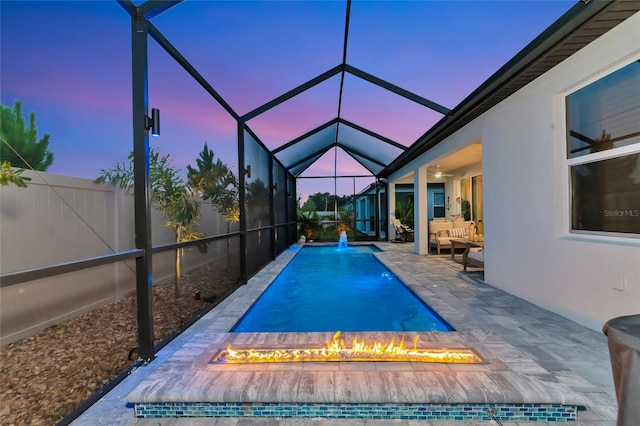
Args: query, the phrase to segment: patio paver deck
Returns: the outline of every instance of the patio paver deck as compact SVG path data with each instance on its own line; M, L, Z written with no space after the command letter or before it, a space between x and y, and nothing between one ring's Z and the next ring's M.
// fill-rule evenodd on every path
M252 303L295 254L295 250L286 251L233 294L159 352L152 363L138 369L75 421L73 425L212 425L260 424L277 425L304 424L323 425L336 424L347 425L364 424L365 420L250 418L192 419L136 419L128 401L164 401L168 397L182 401L199 401L205 395L212 401L309 401L364 402L371 401L408 402L416 401L483 402L488 400L509 402L552 401L585 406L587 410L578 412L577 425L614 425L617 410L606 337L601 333L591 330L484 283L481 272L463 272L459 263L452 261L449 255L417 255L412 253L413 244L375 243L385 251L375 255L458 331L453 333L436 333L420 338L434 344L462 343L478 351L490 363L470 366L397 363L274 364L207 366L205 360L220 347L233 342L250 344L274 340L280 343L317 341L323 343L330 339L331 333L265 333L229 334L229 330ZM403 420L366 420L367 424L435 425L452 423ZM375 333L380 339L387 340L393 333ZM456 425L488 424L456 421Z

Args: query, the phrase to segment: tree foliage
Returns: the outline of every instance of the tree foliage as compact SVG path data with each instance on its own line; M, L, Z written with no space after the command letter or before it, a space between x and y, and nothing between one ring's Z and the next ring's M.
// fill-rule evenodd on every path
M174 231L177 242L191 241L203 237L202 233L196 231L195 227L200 217L200 206L195 198L196 194L180 175L181 170L173 167L170 163L170 155L161 156L158 147L150 148L149 157L150 168L149 172L151 200L157 207L165 221L165 225ZM134 185L133 152L128 157L128 162L118 163L110 169L101 169L99 177L94 181L97 183L110 183L130 191ZM175 275L176 279L175 290L176 296L180 295L181 260L184 249L176 249L176 258Z
M9 184L13 184L19 187L23 187L23 188L27 186L26 182L31 180L31 178L21 176L25 169L18 169L12 168L10 163L4 160L1 165L0 172L0 186L8 186Z
M297 210L298 232L306 237L307 240L312 240L316 238L322 227L319 222L320 219L315 201L310 196L307 201L299 208Z
M299 212L299 213L303 213L306 216L317 216L318 208L316 203L312 197L309 197L305 203L300 207Z
M413 223L414 215L413 197L406 197L403 204L400 200L396 200L395 213L395 217L400 220L404 224Z
M250 216L254 221L254 225L259 227L268 222L270 215L270 202L269 204L270 197L268 185L259 178L256 179L246 184L246 203L251 212Z
M205 142L203 149L196 160L197 169L189 165L187 166L188 180L189 184L200 197L205 200L210 200L219 212L223 214L228 222L239 222L238 181L236 177L226 164L219 159L216 160L214 153Z
M324 211L334 211L334 201L337 201L337 205L338 209L345 206L347 202L352 198L346 195L344 196L337 196L328 192L321 193L319 192L309 196L309 199L313 200L318 209Z
M50 138L50 134L45 134L38 140L38 131L35 123L36 117L34 112L29 113L29 123L28 127L23 116L22 105L21 101L15 101L13 109L3 105L1 106L0 145L0 158L3 162L8 162L10 166L16 167L22 169L31 169L39 171L45 171L53 163L54 155L49 149Z

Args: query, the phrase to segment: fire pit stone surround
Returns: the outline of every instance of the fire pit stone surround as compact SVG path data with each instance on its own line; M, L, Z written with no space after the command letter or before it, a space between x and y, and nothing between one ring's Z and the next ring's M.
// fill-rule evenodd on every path
M128 396L138 417L150 418L169 417L232 417L243 416L304 417L357 418L456 420L487 420L486 410L491 407L506 417L523 421L563 421L576 419L578 408L584 404L582 398L565 386L517 372L501 361L490 347L498 343L495 335L489 339L490 345L483 344L478 333L429 333L429 346L472 347L486 360L481 364L442 364L407 362L324 362L232 364L211 363L211 359L229 344L246 347L274 346L266 342L276 342L280 348L300 345L321 345L332 338L332 333L234 333L198 334L159 367L156 373L145 380ZM395 333L364 333L362 338L386 341L403 337ZM406 339L413 338L415 333L410 333ZM518 354L512 351L510 355L517 358ZM537 367L529 364L530 372Z

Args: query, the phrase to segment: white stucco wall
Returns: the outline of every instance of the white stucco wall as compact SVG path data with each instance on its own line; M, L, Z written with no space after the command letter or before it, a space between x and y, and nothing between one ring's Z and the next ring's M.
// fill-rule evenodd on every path
M640 14L636 14L519 91L389 178L403 175L421 163L433 162L437 158L454 151L480 137L483 145L484 214L485 242L485 279L488 283L596 330L601 330L605 321L618 316L640 313L640 238L590 237L568 233L568 178L565 164L564 95L606 75L640 57Z

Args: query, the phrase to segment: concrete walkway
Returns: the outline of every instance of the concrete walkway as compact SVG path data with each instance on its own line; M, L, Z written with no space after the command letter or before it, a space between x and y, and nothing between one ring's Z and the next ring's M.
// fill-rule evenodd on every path
M471 372L449 371L447 366L441 366L440 373L464 382L470 374L496 376L514 374L545 386L543 393L560 393L565 399L583 401L587 411L579 411L577 425L614 426L617 410L606 337L601 333L591 330L504 292L484 283L482 272L478 270L462 271L459 254L454 262L448 254L421 256L412 253L413 244L375 243L384 251L376 254L377 258L460 332L463 338L491 360L490 366L470 367ZM195 324L160 351L153 362L137 370L77 419L73 425L295 425L455 425L496 424L492 422L441 422L398 420L363 420L254 418L192 419L136 419L127 398L137 397L142 398L163 397L156 390L161 387L164 392L183 392L186 374L192 374L194 361L210 350L211 340L224 341L228 331L295 254L296 250L288 250ZM525 395L538 392L527 382L523 382L520 389L488 389L495 394L502 392L509 397L515 394ZM408 378L417 373L412 370L395 372ZM459 398L471 399L471 392L462 390ZM190 366L185 370L175 370L180 365ZM505 423L513 426L530 423ZM164 385L154 387L159 381ZM453 387L444 393L453 392Z

